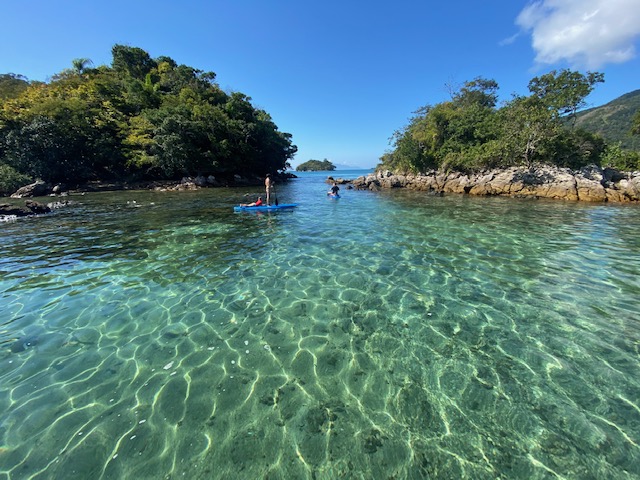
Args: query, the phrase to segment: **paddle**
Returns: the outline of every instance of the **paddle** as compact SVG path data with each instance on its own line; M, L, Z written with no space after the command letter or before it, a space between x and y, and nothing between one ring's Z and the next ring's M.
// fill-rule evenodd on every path
M275 188L275 183L276 182L272 183L272 185L274 193L275 202L275 206L278 206L278 202L277 195Z

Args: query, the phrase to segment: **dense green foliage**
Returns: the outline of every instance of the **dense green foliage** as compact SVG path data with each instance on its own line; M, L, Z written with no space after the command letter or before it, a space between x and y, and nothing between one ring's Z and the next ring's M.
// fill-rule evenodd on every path
M396 132L392 138L393 150L384 154L378 167L398 172L417 172L433 169L472 171L495 167L528 166L543 163L574 168L600 162L606 144L601 137L572 125L577 111L585 106L585 98L593 89L595 84L603 82L603 75L599 73L582 74L567 70L554 71L531 80L529 84L530 96L517 96L497 107L498 84L492 80L477 78L464 84L448 101L433 106L429 105L418 110L407 126Z
M336 167L329 160L325 159L321 161L319 160L315 160L311 159L301 164L296 167L296 171L333 171Z
M168 57L152 58L141 48L115 45L112 50L112 65L93 68L89 59L75 59L72 68L60 72L48 83L27 82L20 76L5 75L0 78L0 174L8 177L0 180L0 188L5 189L9 178L40 178L49 182L79 183L90 180L174 179L186 175L219 175L248 174L260 176L285 170L297 150L288 133L280 132L268 113L253 106L250 98L241 93L225 93L215 82L215 74L180 65Z
M602 156L602 165L612 167L622 171L640 171L640 152L638 151L623 149L620 143L608 144Z
M0 193L5 192L14 192L28 183L31 179L26 175L20 173L8 165L0 164Z

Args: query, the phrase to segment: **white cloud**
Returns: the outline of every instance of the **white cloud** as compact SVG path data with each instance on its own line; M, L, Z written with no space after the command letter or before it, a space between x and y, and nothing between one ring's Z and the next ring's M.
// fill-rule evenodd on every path
M635 42L640 34L640 0L538 0L525 7L516 20L517 25L532 34L532 44L536 54L536 62L546 64L552 64L564 61L576 66L594 69L610 63L623 63L635 57Z
M514 43L518 38L521 35L520 32L517 33L511 36L500 41L499 44L501 46L510 45Z

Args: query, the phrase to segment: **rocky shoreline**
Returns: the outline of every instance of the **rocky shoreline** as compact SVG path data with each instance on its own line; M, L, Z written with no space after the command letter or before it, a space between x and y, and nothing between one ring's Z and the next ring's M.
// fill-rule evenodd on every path
M533 169L521 167L488 170L471 174L456 172L432 171L416 174L398 174L388 171L380 171L352 180L328 177L327 182L336 182L355 189L376 191L381 189L404 188L425 192L432 195L463 194L486 196L507 196L521 198L544 198L574 201L623 203L640 203L640 172L625 172L593 165L576 170L547 166L539 166ZM86 192L143 189L162 191L194 190L209 187L260 185L263 180L258 177L235 177L223 180L212 177L185 177L180 182L163 181L132 183L107 183L97 182L68 190L62 185L50 185L40 181L24 187L13 194L11 198L24 198L48 196L59 197ZM71 203L65 200L44 204L27 199L24 207L0 203L0 219L5 220L25 216L44 214Z
M0 203L0 221L13 220L20 217L49 213L54 209L66 206L70 203L65 197L76 195L83 195L88 192L97 192L131 190L150 190L166 192L196 190L203 188L253 186L259 186L264 185L264 177L254 176L242 176L237 175L222 177L207 176L185 177L178 181L163 180L136 182L105 182L95 181L73 187L69 187L63 184L54 185L38 180L22 187L12 194L9 198L16 199L39 197L50 197L59 198L60 200L45 204L26 199L24 207L6 203ZM289 178L295 178L294 174L286 173L275 177L277 181L283 181Z
M573 201L630 203L640 202L640 172L622 172L609 168L603 168L593 165L576 170L547 166L540 166L533 169L521 167L489 170L472 174L457 172L432 171L418 174L395 174L389 171L379 171L353 180L352 184L355 189L366 190L377 190L391 188L404 188L427 192L434 195L442 195L451 193L490 196L506 196L524 198L546 198Z
M202 176L190 177L184 177L180 180L160 180L129 182L121 181L115 182L95 181L71 187L63 184L50 184L40 180L22 187L12 194L10 198L23 198L53 196L62 196L73 194L91 192L132 190L181 191L188 190L196 190L200 188L217 187L256 186L264 184L264 177L234 175L227 177ZM292 175L282 175L280 181L291 176Z

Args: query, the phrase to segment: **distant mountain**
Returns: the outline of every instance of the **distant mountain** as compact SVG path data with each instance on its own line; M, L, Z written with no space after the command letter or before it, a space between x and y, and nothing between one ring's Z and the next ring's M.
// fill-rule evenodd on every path
M576 114L576 126L591 132L600 134L609 144L615 144L621 142L623 148L640 151L640 135L631 135L630 131L633 119L636 114L640 109L640 90L636 90L629 93L625 94L610 102L602 106L584 110Z

